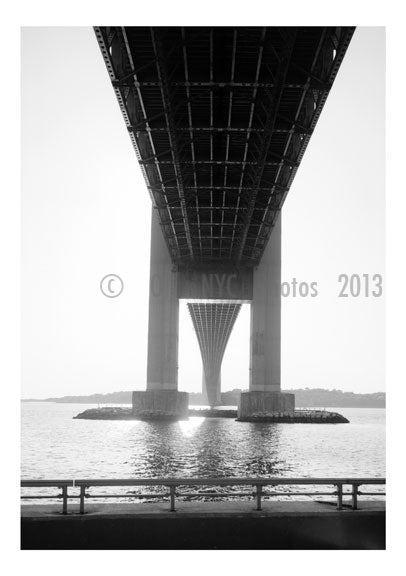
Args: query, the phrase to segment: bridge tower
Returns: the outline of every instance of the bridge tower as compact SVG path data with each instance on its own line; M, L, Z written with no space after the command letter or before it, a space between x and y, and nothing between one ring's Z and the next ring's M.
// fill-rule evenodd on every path
M294 410L294 395L281 392L281 291L281 216L277 222L260 263L254 270L229 270L221 268L183 270L174 265L170 257L156 214L153 209L151 223L151 242L147 385L146 391L133 391L133 411L145 417L186 417L188 406L188 393L178 391L179 298L190 300L188 307L198 340L202 358L203 369L202 388L208 403L212 407L221 404L221 364L230 335L243 303L251 303L249 392L242 392L238 416L242 418L273 412L286 412Z
M244 418L294 410L294 396L281 392L280 363L281 311L281 214L283 205L352 38L354 27L105 27L95 27L96 37L152 202L151 249L147 384L146 390L133 393L133 411L146 417L186 417L189 395L178 390L178 353L179 299L187 299L201 350L204 375L203 383L210 405L220 402L221 364L228 338L242 302L251 303L250 367L249 390L241 395L239 417Z

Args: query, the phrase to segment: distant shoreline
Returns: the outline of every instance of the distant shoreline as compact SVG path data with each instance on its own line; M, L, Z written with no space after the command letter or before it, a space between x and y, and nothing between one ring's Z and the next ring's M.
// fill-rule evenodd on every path
M314 389L295 389L286 391L295 394L297 408L386 408L386 394L381 392L366 394L358 394L351 392L344 392L340 390ZM68 396L39 399L26 398L21 400L21 402L36 402L59 403L86 404L132 404L132 391L121 391L105 394L95 394L79 396ZM222 406L234 406L238 404L240 394L242 390L237 389L222 393ZM200 393L189 393L189 405L206 405L205 399L201 394Z
M126 404L131 405L131 403L117 402L104 402L82 401L61 401L42 399L21 399L20 402L23 403L27 403L68 404L87 404L91 405L98 404L107 406L111 404ZM296 408L336 408L375 408L386 409L386 406L370 405L331 405L325 404L317 406L316 405L308 406L298 405L297 403ZM206 404L192 404L192 406L206 406ZM236 406L233 404L224 404L223 406Z

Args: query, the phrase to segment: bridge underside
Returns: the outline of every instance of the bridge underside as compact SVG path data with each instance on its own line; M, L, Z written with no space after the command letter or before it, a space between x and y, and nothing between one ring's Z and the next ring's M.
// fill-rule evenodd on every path
M229 303L189 303L188 307L197 336L202 357L203 363L203 393L209 405L214 406L221 404L221 366L226 346L232 330L241 308L241 304Z
M158 214L163 233L173 261L193 266L214 263L253 266L259 262L321 112L353 33L353 27L96 27L95 32L151 197Z
M252 301L250 392L257 394L279 394L280 387L280 261L280 212L354 32L352 27L110 27L95 27L96 36L153 204L150 310L147 389L161 405L167 405L177 388L178 298L205 298L209 276L219 282L216 288L208 287L217 299L227 285L228 300ZM190 307L202 354L209 403L217 403L221 361L238 306L235 302L233 314L218 304L209 308L202 305ZM227 329L221 338L208 340L211 328L224 325ZM157 277L164 292L156 290ZM268 295L271 284L275 286L273 296Z

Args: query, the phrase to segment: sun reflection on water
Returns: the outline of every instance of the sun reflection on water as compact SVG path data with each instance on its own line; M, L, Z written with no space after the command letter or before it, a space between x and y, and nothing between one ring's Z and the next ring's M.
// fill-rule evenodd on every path
M206 418L198 416L200 417L191 417L187 420L178 422L180 429L182 433L185 437L192 437L196 432Z

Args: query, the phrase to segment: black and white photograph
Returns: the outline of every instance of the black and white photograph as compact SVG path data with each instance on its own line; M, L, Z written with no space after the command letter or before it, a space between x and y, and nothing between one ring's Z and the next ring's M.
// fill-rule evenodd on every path
M277 554L279 571L294 551L387 551L386 508L386 317L387 285L386 112L388 31L383 20L371 26L338 14L300 24L293 11L290 25L265 10L254 21L205 15L188 26L180 10L163 23L160 13L139 19L124 11L109 21L115 25L94 13L91 24L40 25L20 22L21 310L21 386L18 441L20 554L38 553L45 565L50 551L115 551L115 558L129 550L133 567L143 558L142 573L163 573L154 563L156 553L176 553L177 562L195 562L182 552L204 553L246 553L253 570L269 570ZM342 564L343 573L358 575L361 569ZM92 569L75 560L76 574ZM334 564L333 556L313 557ZM283 573L299 573L287 564Z

